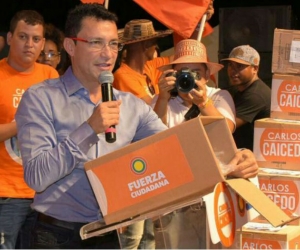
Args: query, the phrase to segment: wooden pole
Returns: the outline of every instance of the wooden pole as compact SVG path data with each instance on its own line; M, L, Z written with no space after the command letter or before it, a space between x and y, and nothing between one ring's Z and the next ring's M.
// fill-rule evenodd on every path
M105 8L108 9L109 1L110 0L105 0L104 5Z
M204 30L205 23L207 18L207 14L204 14L201 20L199 29L197 39L197 41L201 41L203 32Z

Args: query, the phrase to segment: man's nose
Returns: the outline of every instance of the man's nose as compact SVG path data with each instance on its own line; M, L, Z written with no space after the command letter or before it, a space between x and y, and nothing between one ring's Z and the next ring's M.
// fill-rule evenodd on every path
M29 37L28 37L26 41L26 45L30 47L34 46L33 45L33 38Z

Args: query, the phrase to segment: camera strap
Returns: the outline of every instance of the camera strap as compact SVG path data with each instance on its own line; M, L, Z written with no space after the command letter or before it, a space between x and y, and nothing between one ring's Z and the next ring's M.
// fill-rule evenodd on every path
M192 106L187 112L184 116L185 120L189 120L199 116L200 112L200 110L198 106L194 104Z

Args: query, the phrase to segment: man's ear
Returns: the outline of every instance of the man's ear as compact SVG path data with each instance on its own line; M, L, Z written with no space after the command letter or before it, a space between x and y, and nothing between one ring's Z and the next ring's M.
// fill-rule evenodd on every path
M258 73L259 67L260 66L253 66L254 72L257 73Z
M156 45L156 40L154 39L150 39L148 40L142 41L143 48L146 50L150 48L155 45Z
M69 38L65 38L63 44L65 51L71 56L75 55L74 54L75 48L75 44L73 40Z
M12 34L13 33L9 32L7 34L7 39L6 37L7 43L9 46L11 44Z
M61 54L59 54L58 59L58 65L61 61Z
M42 40L43 44L41 50L42 52L44 49L46 39L44 38L42 39L43 41Z
M207 68L205 72L205 79L209 80L210 78L210 70L207 66Z
M146 41L142 41L141 44L144 50L146 50L150 47L149 46L148 40L144 40Z

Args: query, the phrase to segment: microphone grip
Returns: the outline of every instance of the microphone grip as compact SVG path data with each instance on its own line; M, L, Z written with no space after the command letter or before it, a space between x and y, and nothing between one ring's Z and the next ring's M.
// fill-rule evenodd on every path
M113 91L112 84L110 83L102 83L101 86L102 96L102 100L103 102L112 101L113 99ZM112 143L116 141L116 129L114 125L111 125L105 132L105 138L108 143Z
M106 142L111 143L115 142L116 140L116 130L114 125L110 126L105 132L105 136Z
M113 99L113 91L112 84L110 83L102 83L101 86L102 96L102 100L103 102L112 101Z

